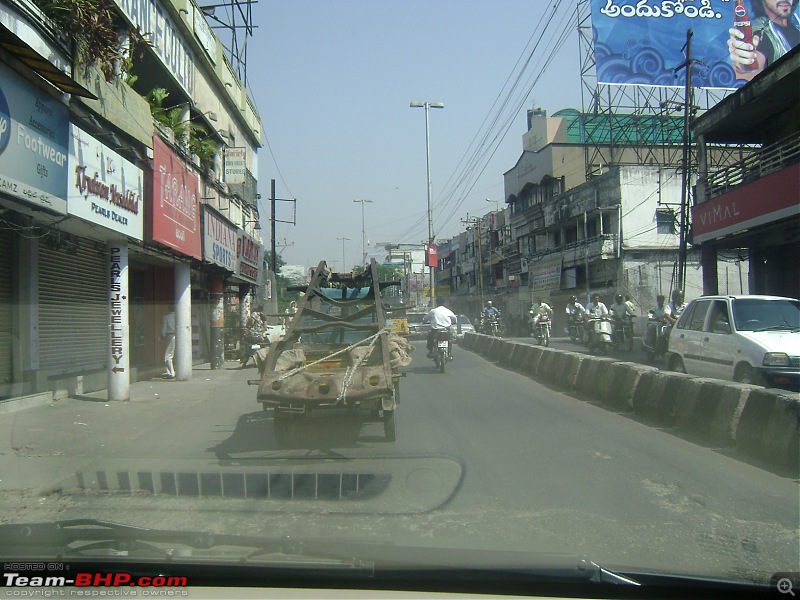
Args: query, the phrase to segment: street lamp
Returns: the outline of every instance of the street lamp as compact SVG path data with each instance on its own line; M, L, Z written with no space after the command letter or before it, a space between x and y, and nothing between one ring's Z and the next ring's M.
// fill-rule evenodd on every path
M425 108L426 140L427 185L428 236L428 246L432 245L434 240L432 221L432 202L431 198L432 194L430 167L429 116L429 108L444 108L444 103L438 102L429 102L411 102L409 107L418 108ZM430 275L431 305L435 305L435 267L430 267Z
M351 238L347 237L340 237L336 239L342 241L342 270L340 271L344 272L345 270L345 242L351 240Z
M495 203L496 207L496 208L495 212L499 212L499 202L495 200L489 199L491 198L486 198L485 201L487 202L491 202Z
M374 201L367 199L357 199L352 201L361 204L362 220L362 264L367 265L366 239L365 222L364 203L371 203Z

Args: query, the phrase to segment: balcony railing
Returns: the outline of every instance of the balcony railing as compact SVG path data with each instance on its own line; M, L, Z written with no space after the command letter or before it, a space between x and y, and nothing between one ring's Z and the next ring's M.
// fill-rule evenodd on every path
M741 161L726 168L709 175L706 179L705 196L701 201L707 201L721 195L738 186L748 183L784 168L790 164L800 161L800 131L772 145L751 154Z
M591 238L574 242L536 253L529 260L534 261L553 256L561 255L565 266L581 263L587 259L591 260L600 259L607 259L616 257L617 239L617 234L605 234Z

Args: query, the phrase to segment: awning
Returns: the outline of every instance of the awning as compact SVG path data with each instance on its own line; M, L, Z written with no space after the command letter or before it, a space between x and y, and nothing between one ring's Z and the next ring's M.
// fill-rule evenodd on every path
M43 78L65 93L76 95L93 99L97 99L97 97L47 60L16 35L4 26L0 26L0 45Z

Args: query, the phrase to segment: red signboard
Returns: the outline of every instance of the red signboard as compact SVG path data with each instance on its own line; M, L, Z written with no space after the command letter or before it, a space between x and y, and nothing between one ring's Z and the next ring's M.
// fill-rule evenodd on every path
M198 259L202 259L201 246L201 222L199 205L200 195L200 182L198 176L156 135L154 139L154 163L152 208L149 212L151 221L152 241L163 244L183 254Z
M426 249L427 263L426 263L428 267L438 267L438 247L433 244L429 244Z
M795 215L800 214L800 189L798 185L800 178L800 163L798 163L734 189L709 201L692 207L692 229L694 242L698 243L737 233Z

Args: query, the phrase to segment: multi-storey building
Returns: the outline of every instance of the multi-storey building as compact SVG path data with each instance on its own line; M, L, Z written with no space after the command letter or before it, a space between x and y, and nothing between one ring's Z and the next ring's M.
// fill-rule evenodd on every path
M732 256L749 264L749 282L752 293L781 295L797 298L800 294L800 144L800 47L796 47L748 83L697 119L693 128L698 142L701 174L697 188L697 202L692 208L693 242L700 246L703 258L704 293L725 293L729 291L724 271L719 268L719 257ZM720 147L729 149L736 159L724 167L715 167L710 153ZM752 152L741 157L741 147Z
M15 0L0 5L0 336L0 399L39 393L43 397L108 388L111 399L126 399L130 383L147 372L158 373L163 367L162 318L173 304L176 310L176 378L188 379L195 359L218 363L224 355L223 324L225 289L244 301L263 278L263 253L258 224L256 152L261 143L260 116L197 5L187 0L111 0L90 29L66 13L43 14L44 3Z

